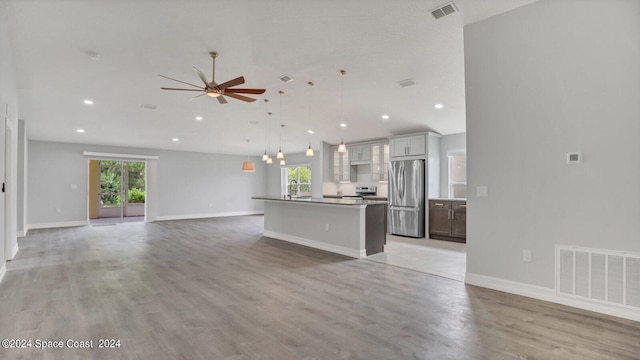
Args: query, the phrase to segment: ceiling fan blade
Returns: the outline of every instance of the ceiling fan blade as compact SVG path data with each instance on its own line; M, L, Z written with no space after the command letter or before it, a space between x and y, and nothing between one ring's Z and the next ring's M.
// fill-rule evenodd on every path
M171 90L188 91L196 91L201 92L205 90L201 89L189 89L175 88L171 88L161 87L162 90Z
M227 89L225 88L232 87L238 85L244 84L245 80L243 76L241 76L221 84L217 86L217 89L222 90Z
M225 96L227 96L240 100L247 102L253 102L257 99L250 98L245 96L232 93L225 93Z
M190 101L202 96L206 95L208 93L205 93L198 95L188 99L188 101Z
M193 67L193 68L205 85L205 87L209 87L209 85L208 81L207 81L205 76L200 70L195 67Z
M239 88L228 88L223 91L226 93L238 93L257 94L262 94L267 90L265 89L257 89Z
M220 104L226 104L227 102L227 100L222 96L218 96L217 99Z
M158 74L158 76L174 81L178 82L192 86L196 87L200 89L205 89L201 87L200 86L189 83L179 80L175 79L162 75Z

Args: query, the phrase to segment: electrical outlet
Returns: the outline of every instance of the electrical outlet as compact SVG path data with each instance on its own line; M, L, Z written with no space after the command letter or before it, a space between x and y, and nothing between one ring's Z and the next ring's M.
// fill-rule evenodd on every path
M71 188L72 190L76 190L77 188L77 184L71 184Z
M61 213L61 208L56 208L56 212L59 213Z
M325 224L325 231L329 231L330 229L330 224L326 223L328 224Z
M477 192L477 197L488 197L488 187L486 186L479 186L476 188Z
M522 251L522 257L524 262L532 262L532 255L531 250L526 249Z

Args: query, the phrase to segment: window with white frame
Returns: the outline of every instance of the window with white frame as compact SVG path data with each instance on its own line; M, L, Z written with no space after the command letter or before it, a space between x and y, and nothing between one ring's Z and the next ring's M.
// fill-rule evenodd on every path
M311 196L311 165L308 164L304 165L297 165L285 166L281 168L282 173L281 189L282 195L290 195L294 197L299 196Z
M449 198L467 198L467 181L466 153L453 153L448 155L449 169Z

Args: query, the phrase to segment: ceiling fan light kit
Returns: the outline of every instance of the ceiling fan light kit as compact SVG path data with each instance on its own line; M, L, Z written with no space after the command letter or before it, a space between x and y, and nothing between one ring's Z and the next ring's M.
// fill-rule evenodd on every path
M192 91L201 92L203 93L190 99L191 100L204 95L217 99L220 104L227 104L226 96L247 102L252 102L257 100L240 94L262 94L267 90L263 89L243 88L232 88L235 86L244 84L245 80L243 76L238 77L223 83L219 84L215 82L215 59L220 55L216 52L210 52L210 55L213 61L212 81L208 81L203 73L198 69L193 67L194 70L203 83L204 87L168 77L163 75L157 75L159 76L174 81L194 87L196 89L186 88L175 88L161 87L162 90L187 91Z

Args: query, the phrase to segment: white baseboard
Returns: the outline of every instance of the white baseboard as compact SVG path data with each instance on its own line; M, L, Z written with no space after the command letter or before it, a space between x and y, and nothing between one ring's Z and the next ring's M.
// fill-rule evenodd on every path
M27 226L27 230L38 229L56 228L69 227L85 226L88 225L88 221L84 220L86 221L76 221L62 222L44 223L28 224Z
M571 298L558 295L554 289L503 279L482 275L466 272L465 283L478 286L546 301L604 314L635 321L640 321L640 314L637 310L620 307L613 305L597 303L586 300L582 300L572 297Z
M180 220L209 218L224 217L240 216L253 215L264 214L264 210L257 210L255 211L248 211L226 212L217 213L199 214L175 215L156 216L156 221Z
M23 230L25 231L17 231L16 235L20 238L21 237L26 237L28 230L28 229Z
M264 236L298 244L313 248L335 253L354 258L366 258L366 249L352 249L340 246L317 241L285 234L264 230L263 234Z
M2 281L6 273L6 262L3 262L2 266L0 268L0 282Z

